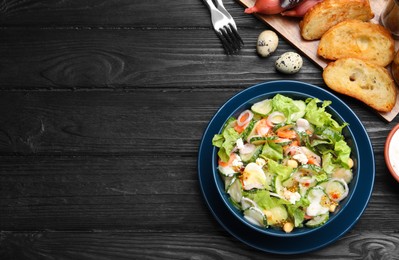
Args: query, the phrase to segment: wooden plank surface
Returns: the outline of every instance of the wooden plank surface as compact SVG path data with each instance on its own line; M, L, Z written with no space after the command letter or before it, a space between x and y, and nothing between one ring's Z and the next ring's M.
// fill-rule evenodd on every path
M273 15L253 14L258 18L269 25L283 37L297 47L298 50L309 58L323 69L327 66L328 61L317 55L317 49L319 42L318 40L308 41L303 39L300 33L299 25L298 24L301 18L285 17L278 14L277 15ZM370 0L370 4L373 11L375 15L371 22L379 23L380 15L384 9L388 1L378 0ZM398 92L395 105L391 112L384 113L380 113L383 118L389 122L395 118L399 112L399 92ZM238 0L245 8L254 6L256 0ZM399 47L399 40L395 40L396 48L397 50Z
M300 74L282 75L274 69L275 59L284 52L297 50L287 41L281 40L274 56L264 59L256 55L256 40L260 32L270 27L253 16L244 14L242 6L233 0L224 0L225 6L235 18L245 45L239 54L227 57L211 26L209 11L200 0L178 0L167 4L163 1L57 1L2 1L0 16L0 149L0 259L292 259L394 259L398 256L399 204L399 186L389 174L384 162L383 150L386 137L399 118L389 123L381 119L379 115L356 100L340 95L361 120L369 135L374 149L376 169L376 181L369 205L357 224L347 234L331 245L306 254L291 256L274 255L251 248L233 237L219 225L204 202L200 189L197 170L198 147L208 122L224 102L240 91L260 82L285 79L297 80L327 88L322 80L319 66L306 57Z
M383 255L386 259L396 259L398 252L399 235L392 232L371 232L367 231L353 232L336 243L348 249L338 251L336 247L331 247L321 252L309 255L297 255L290 257L267 255L261 252L254 251L230 237L222 238L223 232L219 230L214 230L212 238L206 235L194 233L153 233L141 234L133 231L117 232L71 232L67 233L57 232L40 232L30 235L28 239L25 232L11 233L4 233L3 237L8 241L16 241L12 244L6 244L4 248L8 250L5 255L17 256L21 259L94 259L98 260L109 259L128 259L134 255L138 259L193 259L238 259L277 259L313 259L317 260L330 258L335 259L377 259L374 257ZM20 247L37 248L37 250L29 250L19 251Z

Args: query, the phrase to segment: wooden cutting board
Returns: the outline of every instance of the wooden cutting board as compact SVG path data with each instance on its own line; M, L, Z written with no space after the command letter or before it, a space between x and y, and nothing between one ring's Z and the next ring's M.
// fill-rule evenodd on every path
M319 42L318 40L312 41L307 41L303 40L300 34L299 27L298 23L300 18L286 17L279 15L271 15L253 14L258 18L270 26L284 38L298 48L300 52L301 52L310 59L312 60L323 69L327 66L327 61L323 59L317 55L317 49ZM383 11L387 3L387 0L370 0L370 3L375 16L372 21L378 23L381 12ZM390 122L394 119L399 112L399 91L396 99L396 103L392 111L387 113L379 113L384 119ZM256 0L239 0L237 1L245 7L251 7L255 4ZM397 50L399 47L399 42L397 39L395 42Z

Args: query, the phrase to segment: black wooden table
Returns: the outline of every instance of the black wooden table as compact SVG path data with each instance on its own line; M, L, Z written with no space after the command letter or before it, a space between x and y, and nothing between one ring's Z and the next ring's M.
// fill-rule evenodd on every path
M274 61L281 53L298 50L282 39L275 54L263 60L256 53L256 40L260 32L269 28L253 16L244 14L242 6L232 0L226 0L225 5L235 19L246 45L238 55L226 56L211 26L209 12L201 0L160 1L94 0L81 1L7 0L0 3L0 249L0 259L279 259L284 258L307 259L399 259L399 186L390 175L384 163L383 148L388 133L399 120L388 123L373 111L354 99L339 95L356 113L368 131L375 152L376 176L374 189L368 207L353 229L333 244L314 252L290 257L269 254L254 249L238 241L220 226L206 206L200 191L197 170L198 147L203 133L210 119L223 103L238 92L260 82L284 79L297 80L327 88L322 80L320 68L304 57L303 69L296 75L283 75L274 70Z

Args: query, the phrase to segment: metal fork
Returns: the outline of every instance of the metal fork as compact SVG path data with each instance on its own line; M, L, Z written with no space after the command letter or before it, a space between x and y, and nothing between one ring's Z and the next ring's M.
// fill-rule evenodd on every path
M212 0L204 0L210 10L213 27L215 31L222 43L225 50L227 54L233 54L239 51L244 43L242 39L238 33L236 24L231 16L225 8L221 0L216 0L217 8Z

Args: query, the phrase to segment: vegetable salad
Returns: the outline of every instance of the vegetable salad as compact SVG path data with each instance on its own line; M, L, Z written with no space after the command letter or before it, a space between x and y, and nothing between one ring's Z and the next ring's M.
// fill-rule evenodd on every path
M231 203L243 212L244 217L247 221L264 228L279 228L288 233L295 228L308 227L312 228L321 226L327 222L331 213L338 210L340 201L347 197L349 190L348 184L353 178L353 161L351 157L351 150L344 138L342 131L348 124L340 124L325 110L332 102L322 101L316 98L309 98L305 100L296 100L277 93L273 98L263 100L252 105L250 109L245 110L237 117L232 117L227 120L220 134L216 134L212 141L214 146L218 147L218 170L225 183L225 190L230 196Z

